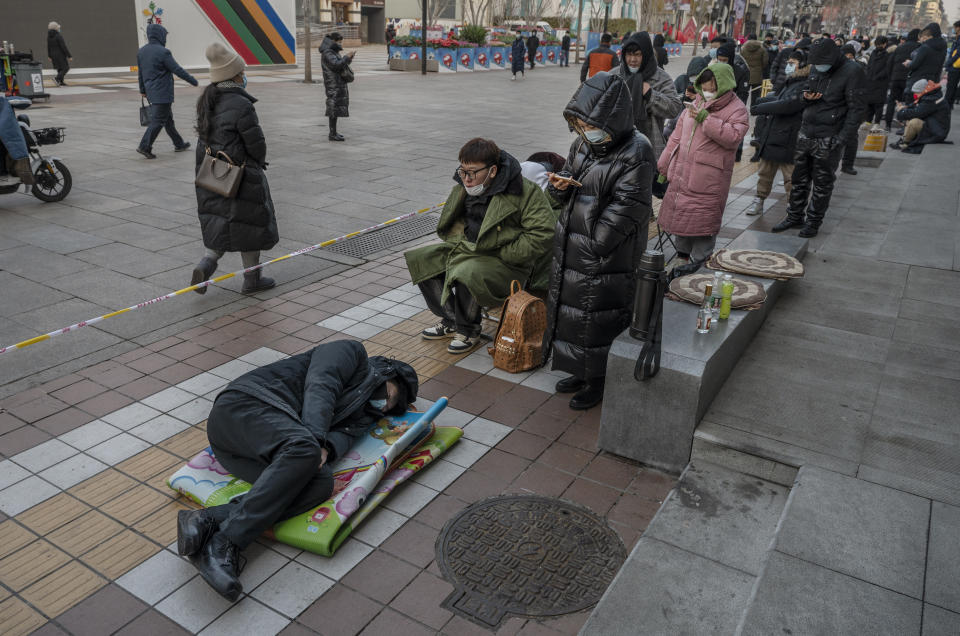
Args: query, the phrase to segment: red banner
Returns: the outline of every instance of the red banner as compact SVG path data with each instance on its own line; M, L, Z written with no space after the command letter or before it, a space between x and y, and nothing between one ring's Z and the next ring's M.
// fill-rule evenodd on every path
M696 38L697 33L697 29L693 19L689 19L687 23L682 32L686 39L691 40Z

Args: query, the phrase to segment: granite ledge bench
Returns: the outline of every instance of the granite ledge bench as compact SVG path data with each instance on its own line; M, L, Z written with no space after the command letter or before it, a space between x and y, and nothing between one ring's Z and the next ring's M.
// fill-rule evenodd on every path
M665 301L664 306L661 366L656 376L642 383L634 379L634 368L643 343L633 338L625 331L614 341L608 357L606 382L598 443L601 449L674 474L679 474L689 462L696 427L788 282L734 274L761 283L767 294L765 305L754 311L733 311L729 319L721 322L707 334L697 334L695 327L698 307L687 302ZM755 249L782 252L802 260L807 250L807 240L792 236L747 230L725 247L732 249Z

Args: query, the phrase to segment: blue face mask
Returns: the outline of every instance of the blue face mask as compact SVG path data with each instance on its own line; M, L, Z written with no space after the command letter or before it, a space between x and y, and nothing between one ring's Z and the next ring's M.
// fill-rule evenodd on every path
M247 77L244 73L243 77L242 86L244 89L247 87L248 79L247 81Z
M814 69L820 73L824 73L830 70L830 69L832 65L830 64L816 64L818 65L814 65Z
M794 73L796 69L796 65L794 64L787 64L785 67L785 74L790 75Z
M373 407L382 412L386 410L387 401L384 397L383 399L372 399L368 401Z
M711 49L709 52L709 56L714 59L716 58L718 53L718 49Z
M601 129L595 129L593 130L587 130L583 131L583 135L586 140L590 143L599 143L603 141L607 136L605 132Z

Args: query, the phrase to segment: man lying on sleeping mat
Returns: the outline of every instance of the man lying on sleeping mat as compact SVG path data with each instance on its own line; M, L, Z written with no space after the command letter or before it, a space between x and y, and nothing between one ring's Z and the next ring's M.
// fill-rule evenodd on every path
M238 502L198 510L178 512L178 552L189 557L206 582L228 600L234 601L241 595L239 552L277 522L303 513L330 499L334 484L329 464L342 455L385 414L402 414L417 397L418 377L409 364L377 356L369 357L359 342L343 340L321 345L310 351L255 369L232 381L216 398L207 422L208 441L216 458L230 473L254 485Z

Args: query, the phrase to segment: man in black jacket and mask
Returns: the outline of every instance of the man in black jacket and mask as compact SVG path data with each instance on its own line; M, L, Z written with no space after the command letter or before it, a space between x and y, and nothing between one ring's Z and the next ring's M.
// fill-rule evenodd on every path
M895 114L897 102L902 101L906 86L908 70L904 63L909 61L913 53L920 45L919 41L920 29L913 29L908 34L905 40L899 43L893 53L889 56L890 72L890 83L885 115L885 121L888 129L890 128Z
M913 86L919 79L940 82L947 50L947 44L943 38L940 26L936 23L930 23L921 32L919 37L921 44L913 59L909 61L906 85ZM903 102L912 101L912 94L904 96Z
M333 493L333 476L329 464L339 458L385 414L400 414L417 398L418 382L416 372L406 363L377 356L369 358L361 343L346 340L323 344L305 352L246 373L229 384L217 397L206 424L208 437L215 459L234 475L254 485L237 502L178 514L178 553L189 557L207 583L228 600L234 601L241 595L239 552L277 522L303 513L325 502Z
M773 228L773 232L781 232L794 227L803 227L799 235L806 238L816 236L828 207L844 146L857 132L863 113L861 90L865 73L858 63L847 59L832 40L822 38L812 45L808 61L812 69L810 79L802 97L806 102L794 159L793 188L789 198L787 217Z

